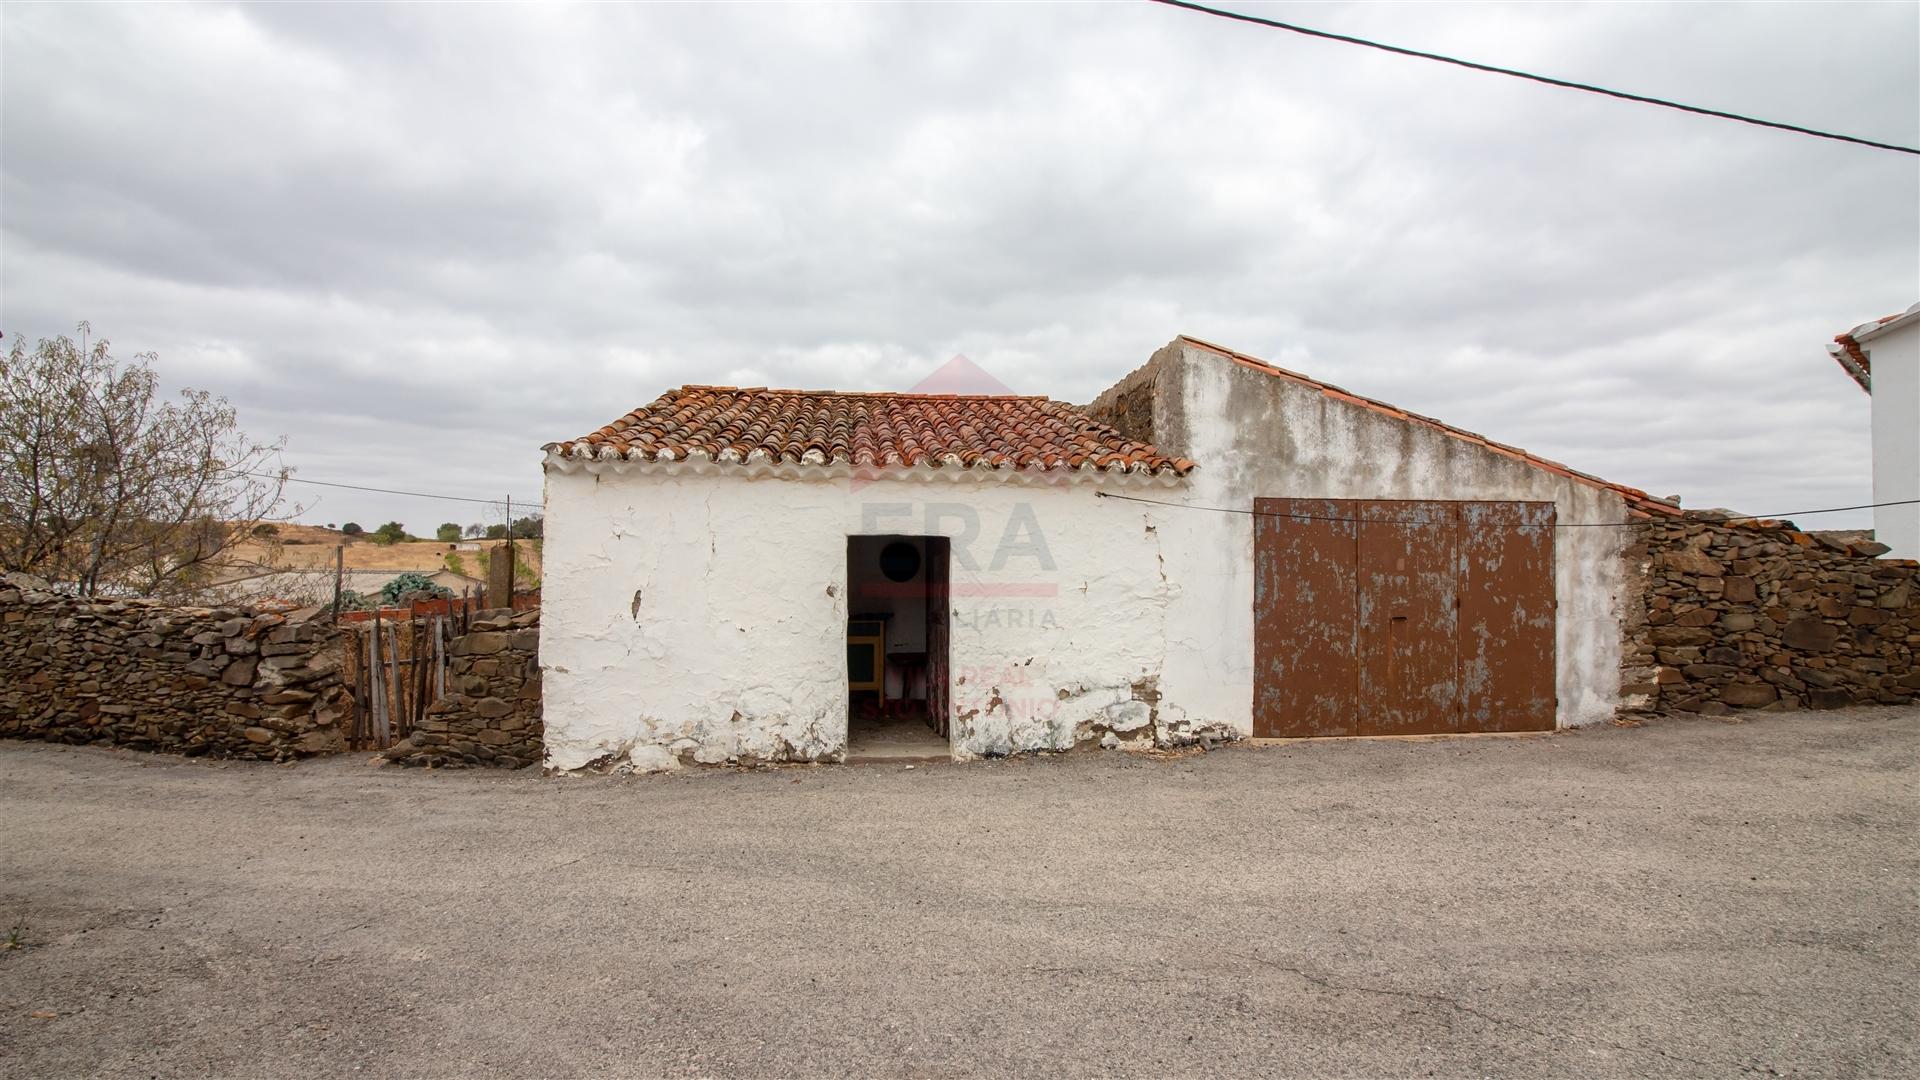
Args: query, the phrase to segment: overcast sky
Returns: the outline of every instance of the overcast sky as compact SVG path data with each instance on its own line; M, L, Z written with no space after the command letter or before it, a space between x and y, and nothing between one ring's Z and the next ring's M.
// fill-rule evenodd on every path
M1920 159L1493 77L1149 5L911 6L8 5L0 10L0 331L33 339L88 321L124 356L152 349L166 381L227 395L252 434L287 436L289 462L308 478L479 496L539 497L539 444L581 434L683 382L903 390L962 353L1017 390L1084 403L1178 333L1197 335L1689 504L1761 512L1869 501L1868 399L1823 352L1832 334L1920 300ZM1920 143L1920 4L1237 5L1348 34L1896 143ZM477 520L484 508L305 488L312 522Z

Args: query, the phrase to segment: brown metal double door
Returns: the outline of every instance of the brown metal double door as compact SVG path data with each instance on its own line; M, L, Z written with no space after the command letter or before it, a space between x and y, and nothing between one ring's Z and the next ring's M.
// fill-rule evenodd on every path
M1255 630L1254 735L1284 737L1549 730L1555 725L1554 668L1553 503L1260 499L1255 502Z

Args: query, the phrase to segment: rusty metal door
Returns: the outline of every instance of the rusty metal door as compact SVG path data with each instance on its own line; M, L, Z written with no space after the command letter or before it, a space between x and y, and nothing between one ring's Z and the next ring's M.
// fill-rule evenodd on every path
M1335 500L1258 499L1255 503L1255 680L1254 733L1256 737L1343 733L1355 714L1357 689L1357 523L1349 503Z
M1550 730L1554 725L1553 505L1548 503L1260 499L1255 502L1255 622L1254 735L1261 737L1416 734L1479 731Z
M1460 675L1463 703L1459 730L1483 732L1553 730L1556 719L1555 664L1556 608L1554 578L1555 507L1552 503L1480 502L1460 504Z
M1373 735L1423 734L1452 730L1458 711L1456 636L1456 591L1458 578L1457 521L1454 504L1442 502L1373 501L1347 507L1360 521L1358 545L1358 713L1353 719L1354 733Z

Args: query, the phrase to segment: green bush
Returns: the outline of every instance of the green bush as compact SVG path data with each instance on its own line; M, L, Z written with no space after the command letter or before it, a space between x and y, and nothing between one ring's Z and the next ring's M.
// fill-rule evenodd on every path
M423 574L408 570L391 580L381 589L381 598L385 603L395 604L404 596L410 593L425 592L438 599L452 598L451 591L435 584Z

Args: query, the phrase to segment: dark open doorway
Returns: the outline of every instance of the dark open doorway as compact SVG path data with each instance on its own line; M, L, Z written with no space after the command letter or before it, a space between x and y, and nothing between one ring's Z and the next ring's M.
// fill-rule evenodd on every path
M846 624L849 758L944 758L949 756L949 541L943 537L885 535L849 537L847 553L848 615Z

